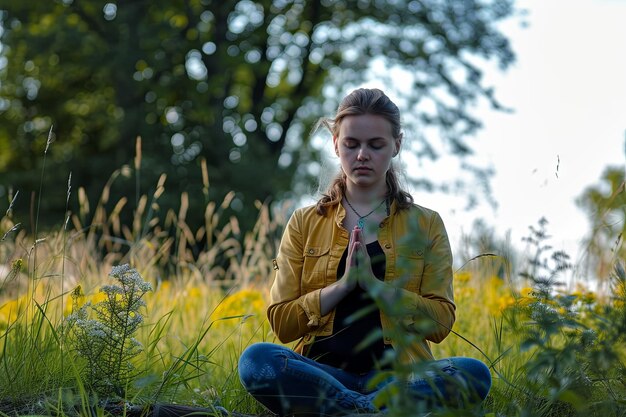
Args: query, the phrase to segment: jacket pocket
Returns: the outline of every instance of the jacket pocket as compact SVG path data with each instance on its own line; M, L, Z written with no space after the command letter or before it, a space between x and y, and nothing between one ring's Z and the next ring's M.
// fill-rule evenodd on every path
M405 246L399 246L397 250L396 270L398 278L402 282L402 286L408 290L417 293L419 290L424 270L424 249L420 248Z
M330 247L324 248L323 247L307 246L304 250L303 256L304 258L304 262L301 283L303 293L307 293L313 290L323 288L325 283L325 278L329 257Z

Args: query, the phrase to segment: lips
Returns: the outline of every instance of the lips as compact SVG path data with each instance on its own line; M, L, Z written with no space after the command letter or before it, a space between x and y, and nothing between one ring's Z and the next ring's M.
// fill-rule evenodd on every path
M354 167L354 171L359 172L367 172L372 171L372 169L368 167L364 166L360 166L355 168Z

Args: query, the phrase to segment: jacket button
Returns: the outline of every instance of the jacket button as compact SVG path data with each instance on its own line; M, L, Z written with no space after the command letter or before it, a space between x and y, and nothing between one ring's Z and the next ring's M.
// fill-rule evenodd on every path
M382 228L380 229L384 228L385 224L386 223L383 222L379 223L379 228Z
M385 246L385 248L389 249L393 246L389 243L386 243Z
M416 254L419 256L422 256L423 255L423 251L422 250L418 250L417 252L416 250Z
M308 250L308 252L311 256L312 255L315 253L315 250L311 248L311 249Z

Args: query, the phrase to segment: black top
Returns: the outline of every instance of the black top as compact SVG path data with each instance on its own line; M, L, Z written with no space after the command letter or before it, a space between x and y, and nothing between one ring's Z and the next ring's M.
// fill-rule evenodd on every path
M383 340L379 309L376 304L367 293L357 286L353 291L340 301L336 308L333 330L333 336L317 336L309 349L307 356L319 362L356 373L364 373L374 369L382 357L386 347ZM385 272L386 262L384 253L378 241L366 245L367 251L371 259L372 270L376 278L383 281ZM343 254L338 267L337 276L340 277L344 274L347 255L347 248Z

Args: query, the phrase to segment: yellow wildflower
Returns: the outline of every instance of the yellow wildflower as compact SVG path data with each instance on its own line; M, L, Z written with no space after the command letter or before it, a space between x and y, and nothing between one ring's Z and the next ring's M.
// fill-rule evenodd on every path
M498 307L499 311L497 312L501 312L507 308L515 304L516 301L514 297L510 294L506 294L502 296L501 296L499 300L499 304Z
M466 271L462 271L455 274L454 278L457 283L464 283L468 282L471 278L471 273L470 273Z
M0 328L7 328L10 324L15 322L20 315L24 313L27 303L27 299L25 295L16 299L5 302L0 308Z
M534 289L531 287L523 287L519 292L519 297L517 301L518 305L523 307L528 305L535 301L536 299L534 295Z
M218 306L212 316L217 319L236 316L255 315L259 316L264 314L265 305L265 301L261 292L253 289L244 289L226 297Z
M88 302L94 305L100 302L105 300L107 298L106 294L101 291L89 294L90 295L85 294L81 284L78 284L70 293L70 295L65 302L64 314L67 315L74 313Z

